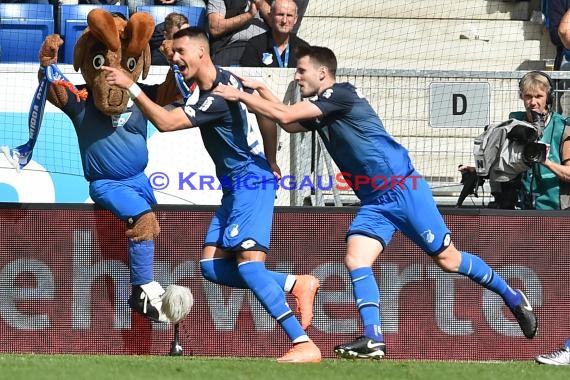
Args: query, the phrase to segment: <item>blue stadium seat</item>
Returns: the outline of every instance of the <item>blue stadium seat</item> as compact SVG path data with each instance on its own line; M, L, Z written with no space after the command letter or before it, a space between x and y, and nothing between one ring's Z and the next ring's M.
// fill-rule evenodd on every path
M38 62L39 50L46 36L50 34L54 33L54 7L50 4L41 4L5 3L0 5L0 45L2 53L0 57L0 62Z
M195 27L205 28L206 16L205 8L201 7L197 7L181 6L177 5L173 6L157 5L149 5L145 6L141 6L137 7L137 12L145 12L152 15L156 24L162 23L167 15L174 12L184 14L188 18L190 26L197 26Z
M128 8L126 5L87 5L89 4L75 5L63 4L60 6L59 33L64 41L63 50L63 63L73 64L73 53L75 45L84 30L87 26L87 16L90 11L96 8L101 8L106 10L109 12L119 12L127 18L129 17Z

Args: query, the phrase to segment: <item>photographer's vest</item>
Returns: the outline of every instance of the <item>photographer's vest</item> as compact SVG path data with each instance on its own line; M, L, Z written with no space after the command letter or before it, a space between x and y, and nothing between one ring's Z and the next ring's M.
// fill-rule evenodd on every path
M527 209L548 210L558 210L570 207L570 184L559 180L557 176L551 171L541 164L536 163L523 175L523 208ZM568 136L570 132L567 127L567 118L557 113L551 113L551 117L544 130L543 136L539 140L550 145L550 149L548 157L553 163L561 164L561 155L562 143ZM514 112L509 116L521 120L526 120L526 112Z
M263 28L266 28L263 21L254 18L248 22L241 27L225 35L215 38L210 38L210 51L212 58L217 51L228 44L231 39L233 35L248 28L252 23ZM244 13L247 8L251 0L223 0L226 8L225 19L228 19Z

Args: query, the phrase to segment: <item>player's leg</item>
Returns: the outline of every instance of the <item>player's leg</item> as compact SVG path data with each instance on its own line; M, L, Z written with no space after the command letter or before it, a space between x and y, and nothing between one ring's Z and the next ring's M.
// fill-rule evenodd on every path
M249 287L239 274L235 254L224 250L224 234L231 225L237 223L231 222L232 211L235 206L236 194L226 194L222 199L221 205L216 211L207 232L200 262L200 266L203 277L212 282L222 285L245 289ZM297 304L297 310L300 315L302 328L307 329L313 320L313 306L315 297L320 285L319 280L311 275L294 275L268 270L270 275L283 291L290 293L294 296ZM255 197L255 193L251 194L254 190L244 189L245 196ZM262 190L264 194L268 193L267 197L271 197L272 190L269 185L267 190ZM238 195L241 202L242 195ZM237 244L234 240L231 244Z
M317 346L311 341L292 311L287 302L284 292L270 271L266 270L265 263L266 256L269 247L274 204L275 190L265 188L261 186L254 187L235 191L232 211L228 219L228 226L223 235L223 246L225 250L235 252L237 261L239 274L243 280L269 314L278 322L294 345L292 349L282 357L277 360L280 362L317 362L321 360L321 353Z
M352 222L347 235L347 252L345 258L345 264L349 272L353 289L353 293L357 309L364 328L363 335L348 343L339 345L334 348L338 356L349 358L370 358L379 359L384 357L386 353L386 348L381 328L380 311L380 291L372 269L372 266L385 246L390 240L395 230L392 224L385 219L380 211L382 206L363 205Z
M319 362L321 359L321 354L318 348L309 338L287 303L285 296L282 290L272 277L265 267L265 252L261 251L242 251L237 254L239 264L238 267L240 275L264 308L281 326L293 344L293 348L283 356L277 360L280 362Z
M161 311L161 296L164 292L162 286L154 280L153 266L154 260L154 238L160 233L160 228L150 205L157 203L146 178L143 174L126 181L120 181L100 180L90 183L90 195L94 202L114 213L117 217L127 223L128 249L128 261L130 273L130 282L132 286L132 294L129 300L129 305L133 310L154 321L161 322L168 322L167 318Z
M400 215L396 215L394 221L398 228L432 257L433 261L445 272L458 273L465 276L502 297L504 301L516 318L525 336L530 339L536 334L537 322L530 303L522 291L511 288L502 277L489 266L483 259L470 253L457 250L451 241L451 235L436 205L428 185L423 178L419 178L412 189L402 189L403 199ZM416 210L422 209L421 217L418 217Z

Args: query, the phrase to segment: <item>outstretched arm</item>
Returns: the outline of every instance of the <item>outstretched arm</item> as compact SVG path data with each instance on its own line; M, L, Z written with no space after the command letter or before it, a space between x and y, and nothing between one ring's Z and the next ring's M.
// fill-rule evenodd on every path
M47 36L41 46L39 56L40 66L44 68L57 63L59 50L64 42L58 34L52 34ZM51 85L49 88L48 97L49 102L56 106L57 108L61 109L67 105L68 101L68 90L62 86ZM42 80L45 74L41 69L38 73L38 79Z
M273 102L256 95L241 91L232 86L220 84L214 89L214 93L230 101L239 101L244 103L254 113L259 114L279 123L283 129L290 133L303 132L308 131L297 122L312 119L322 116L321 110L316 106L310 102L304 101L290 105L286 105L281 102Z
M154 102L145 95L137 84L132 81L128 76L118 69L106 66L100 68L106 72L106 79L109 84L128 91L129 95L141 110L146 117L152 122L159 131L164 132L185 129L193 127L190 121L186 115L182 107L177 107L169 111Z

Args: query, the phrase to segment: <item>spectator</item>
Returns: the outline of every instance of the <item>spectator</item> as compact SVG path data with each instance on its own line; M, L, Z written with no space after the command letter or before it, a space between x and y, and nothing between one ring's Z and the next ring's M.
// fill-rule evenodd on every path
M271 24L271 30L257 36L251 38L247 43L243 54L240 61L240 65L244 67L296 67L296 60L293 52L296 46L301 44L308 45L305 41L292 34L292 30L297 22L297 6L294 0L274 0L271 6L269 16Z
M562 64L568 65L570 61L570 54L567 60L564 56L570 52L566 49L559 33L559 29L563 17L570 7L570 0L549 0L546 11L546 15L548 22L547 27L548 25L549 34L551 42L556 46L557 52L554 65L554 70L564 70Z
M544 3L546 18L546 24L548 29L551 42L556 46L556 55L553 68L555 70L570 71L570 51L565 45L562 35L566 35L565 40L569 38L566 28L568 28L562 24L569 25L562 20L566 16L566 21L570 15L565 15L570 8L570 0L550 0ZM558 100L559 108L554 110L566 115L570 113L570 94L566 95L566 91L570 89L570 81L564 80L559 82L558 89L562 90L558 96ZM570 46L567 41L566 44Z
M164 22L161 23L155 26L154 32L149 43L151 50L151 63L154 65L170 65L167 59L160 51L160 47L164 40L172 40L172 37L178 30L189 26L187 17L182 14L173 12L166 16Z
M292 31L292 33L297 34L299 27L300 29L301 22L306 11L308 4L309 0L295 0L296 3L298 7L298 19Z
M214 64L222 66L238 66L248 40L267 31L270 21L269 17L270 7L266 0L209 0L207 8L208 28L210 37L211 53Z
M167 6L176 5L206 8L206 0L128 0L124 2L127 3L129 8L129 12L131 15L134 14L139 6L158 5L163 5Z
M533 123L533 112L543 116L545 127L540 141L551 145L543 163L530 163L531 167L524 175L522 181L523 188L522 207L526 209L551 210L558 210L570 207L570 129L567 125L569 120L558 113L552 111L553 95L552 81L548 75L539 71L533 71L524 75L519 82L520 97L524 103L525 112L513 112L508 117Z

